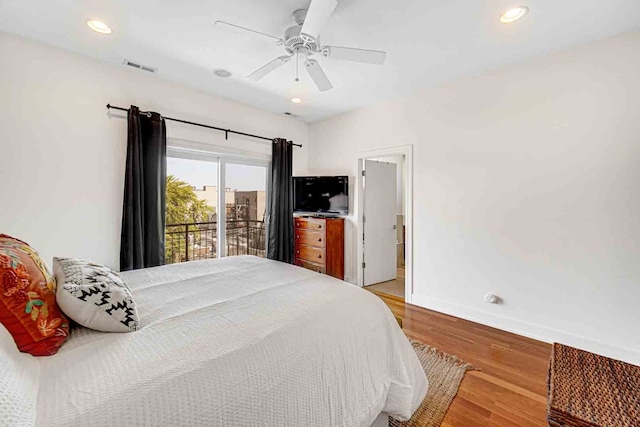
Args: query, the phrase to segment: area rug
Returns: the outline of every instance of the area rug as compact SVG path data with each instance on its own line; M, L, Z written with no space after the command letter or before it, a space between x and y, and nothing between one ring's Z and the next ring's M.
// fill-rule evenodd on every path
M441 424L452 401L456 395L466 371L475 369L469 364L461 361L455 356L449 355L425 344L416 341L410 340L429 382L428 394L410 420L406 421L399 421L390 416L389 425L393 427L439 427Z
M550 425L557 426L592 427L596 426L619 427L627 427L640 426L640 367L557 343L553 347L550 365L548 411L548 421Z

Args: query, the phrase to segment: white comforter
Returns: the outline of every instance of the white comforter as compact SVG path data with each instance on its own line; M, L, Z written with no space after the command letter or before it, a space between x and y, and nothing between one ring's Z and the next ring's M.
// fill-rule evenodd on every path
M293 266L254 257L231 257L223 259L192 262L122 273L139 307L141 330L133 333L103 333L82 328L76 329L57 355L38 359L41 380L37 402L37 426L126 426L143 425L176 426L369 426L382 411L403 418L409 418L426 394L427 380L414 352L390 311L377 297L353 285Z

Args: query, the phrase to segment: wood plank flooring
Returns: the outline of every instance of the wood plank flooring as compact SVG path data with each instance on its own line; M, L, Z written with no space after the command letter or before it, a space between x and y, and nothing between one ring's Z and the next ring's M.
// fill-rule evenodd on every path
M441 427L510 426L548 426L546 419L546 383L548 363L551 352L551 345L475 323L407 304L399 298L375 292L395 314L403 319L403 329L409 337L430 345L470 363L481 370L467 373Z

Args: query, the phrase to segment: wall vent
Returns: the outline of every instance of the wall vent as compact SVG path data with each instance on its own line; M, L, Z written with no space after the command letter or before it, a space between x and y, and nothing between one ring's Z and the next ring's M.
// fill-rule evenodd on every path
M123 60L123 65L128 66L133 68L151 73L155 73L157 72L157 68L148 66L147 65L143 65L137 62L132 61L127 59Z

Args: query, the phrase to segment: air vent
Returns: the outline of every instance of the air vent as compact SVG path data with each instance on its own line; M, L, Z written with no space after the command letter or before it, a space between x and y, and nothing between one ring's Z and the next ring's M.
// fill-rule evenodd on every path
M290 112L284 112L284 114L292 117L299 117L295 114Z
M155 73L157 72L157 68L145 65L140 64L136 62L126 59L125 59L123 63L123 65L128 66L133 68L151 73Z

